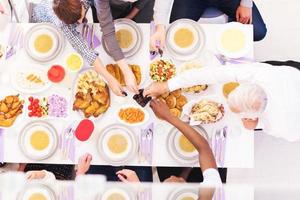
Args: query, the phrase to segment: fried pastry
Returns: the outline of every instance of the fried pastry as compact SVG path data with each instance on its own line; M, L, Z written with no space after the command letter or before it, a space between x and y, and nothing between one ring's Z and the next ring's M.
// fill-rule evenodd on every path
M170 108L170 113L174 116L178 117L178 119L181 115L181 111L180 110L176 108L172 108L171 110Z
M19 115L22 114L24 100L20 100L19 95L9 95L11 96L6 96L3 101L2 99L0 102L0 126L4 127L8 127L12 126Z
M176 97L177 98L179 98L181 94L181 89L177 89L179 90L176 90L170 93L172 95Z
M117 64L108 64L106 67L109 73L116 78L121 85L122 86L126 86L125 79L123 74L120 68ZM136 79L138 86L141 82L141 70L139 65L129 65Z
M166 103L170 109L177 107L176 106L176 97L172 95L170 95L165 99L166 101Z
M180 110L182 110L183 106L187 103L187 100L185 96L181 95L176 99L177 104L176 102L176 108Z

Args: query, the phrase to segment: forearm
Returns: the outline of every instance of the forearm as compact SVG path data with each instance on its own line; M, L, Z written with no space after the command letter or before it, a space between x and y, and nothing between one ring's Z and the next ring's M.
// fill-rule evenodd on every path
M240 3L240 5L245 7L252 8L253 4L253 1L251 0L241 0Z
M95 6L97 10L97 16L100 24L101 30L103 33L103 38L105 42L105 44L110 54L115 61L120 60L124 58L121 48L120 48L115 35L115 29L112 16L111 13L109 2L108 0L95 0Z
M104 66L100 59L99 60L98 56L93 64L94 67L97 72L98 73L107 81L109 81L114 78L107 70Z
M124 73L129 70L129 67L125 59L120 59L122 60L119 60L116 62L117 64L120 68L123 73Z
M125 17L131 19L132 19L139 13L140 9L136 7L134 7L135 8L132 8L131 12Z
M167 120L167 121L178 129L194 146L197 150L199 154L199 159L201 170L204 171L207 169L212 168L217 168L216 163L213 154L209 145L205 138L200 135L197 131L187 124L179 119L179 118L172 116L170 116Z

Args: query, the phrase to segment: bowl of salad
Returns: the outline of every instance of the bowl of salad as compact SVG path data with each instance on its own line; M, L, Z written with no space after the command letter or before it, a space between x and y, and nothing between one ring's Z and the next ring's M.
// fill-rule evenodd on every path
M176 70L175 66L172 62L165 60L160 59L156 60L150 64L150 76L153 81L159 82L163 82L168 80L175 76L176 72Z

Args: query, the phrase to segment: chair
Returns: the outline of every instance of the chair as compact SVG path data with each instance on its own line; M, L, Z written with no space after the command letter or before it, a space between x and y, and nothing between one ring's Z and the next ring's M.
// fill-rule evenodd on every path
M220 24L227 23L228 21L228 16L226 15L222 12L216 8L214 7L210 7L208 8L207 8L201 17L198 21L198 22L203 23L216 24Z

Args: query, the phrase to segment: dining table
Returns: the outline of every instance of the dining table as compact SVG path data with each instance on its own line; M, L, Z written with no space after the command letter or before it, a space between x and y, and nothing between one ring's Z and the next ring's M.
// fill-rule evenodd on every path
M70 124L75 123L83 119L82 115L72 109L74 98L74 89L79 72L73 72L66 70L66 75L63 81L59 83L54 83L46 90L34 95L40 97L56 94L63 96L68 100L68 117L64 119L55 119L51 118L41 119L32 119L25 113L20 115L12 127L6 128L1 128L0 139L0 162L27 163L68 164L76 164L81 156L86 153L90 153L93 157L92 162L93 165L112 165L108 161L104 159L98 147L98 141L101 134L108 127L114 124L119 124L116 113L124 105L137 105L131 96L135 95L125 89L128 94L128 97L118 97L110 90L110 97L111 101L109 109L101 116L93 120L95 128L90 138L85 141L80 141L74 138L74 154L64 157L64 152L59 148L61 141L58 141L58 147L51 156L42 160L35 160L25 155L20 147L20 135L26 125L35 121L44 121L50 124L56 129L59 140L61 140L62 135L65 130ZM226 105L226 99L222 94L222 85L210 85L207 90L198 94L184 94L189 101L212 95L222 102L225 108L225 115L221 121L215 124L202 125L206 132L207 132L209 143L213 143L216 131L226 126L228 131L224 139L225 145L221 150L221 152L213 150L216 157L222 157L223 162L217 162L218 167L235 168L252 168L254 165L254 131L246 130L242 125L240 119L231 112ZM20 44L16 48L16 52L7 59L0 59L0 100L7 95L14 95L18 94L25 99L31 96L18 91L13 87L11 82L15 80L14 73L21 69L26 69L37 68L46 72L51 66L56 65L65 66L67 56L75 51L65 37L62 52L50 61L41 63L34 60L26 53L24 46L24 41L20 40ZM186 163L182 163L172 157L168 149L168 136L173 126L155 116L148 104L144 109L149 115L149 120L145 123L139 126L127 126L135 135L138 138L143 129L151 127L153 134L152 143L151 162L139 159L139 154L137 151L134 157L122 165L133 166L158 166L181 167L191 167L191 164ZM130 64L138 64L141 68L142 80L139 88L146 88L152 81L149 75L150 64L156 59L160 59L160 55L156 55L155 59L150 54L149 42L150 44L151 24L138 24L142 32L142 40L141 47L135 55L125 59ZM215 56L219 54L216 44L216 37L224 25L220 24L200 24L201 27L205 34L205 44L203 49L199 54L198 59L206 65L220 65L220 61ZM103 47L102 35L99 24L93 24L95 28L95 36L100 40L99 44L95 49L104 65L116 63L106 52ZM0 43L6 45L14 26L18 26L24 34L38 24L22 23L13 23L8 25L4 31L0 33ZM181 60L176 60L168 51L164 51L162 58L170 60L178 68L185 62ZM246 25L244 27L247 33L251 35L254 27ZM247 57L253 59L253 41ZM85 62L83 70L91 67ZM193 166L197 167L200 163L194 163ZM10 80L2 80L9 76Z

